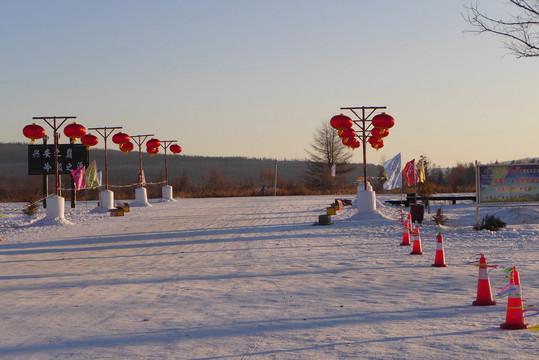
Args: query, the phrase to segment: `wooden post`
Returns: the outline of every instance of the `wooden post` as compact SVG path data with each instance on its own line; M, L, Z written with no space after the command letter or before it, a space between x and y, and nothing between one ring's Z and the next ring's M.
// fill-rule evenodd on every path
M153 134L147 134L143 135L134 135L130 137L135 141L135 142L138 146L139 150L139 172L138 179L140 187L144 187L142 179L143 172L142 165L142 156L141 147L148 137L153 136L155 135ZM134 139L136 138L137 140Z
M47 205L46 206L46 201L48 194L48 175L46 175L45 172L42 176L42 194L44 199L43 200L43 208L46 209ZM43 138L43 144L46 149L48 141L48 137L46 134Z

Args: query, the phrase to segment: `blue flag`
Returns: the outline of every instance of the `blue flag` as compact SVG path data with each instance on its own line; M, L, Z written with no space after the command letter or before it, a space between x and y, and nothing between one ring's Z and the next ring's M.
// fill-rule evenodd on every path
M402 181L401 162L401 152L393 158L385 162L383 166L387 175L388 179L383 185L385 190L390 190L398 188L401 188Z

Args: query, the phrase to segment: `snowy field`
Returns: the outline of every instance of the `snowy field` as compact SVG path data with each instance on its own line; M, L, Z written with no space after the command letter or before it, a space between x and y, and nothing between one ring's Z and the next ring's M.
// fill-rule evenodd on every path
M475 204L441 205L449 219L442 232L447 268L433 268L436 244L436 227L427 213L420 231L424 255L412 256L410 247L400 246L403 235L396 208L383 203L386 197L378 196L378 212L368 216L359 216L355 207L345 207L329 226L313 225L337 196L307 196L200 199L178 199L174 202L151 201L152 207L134 207L123 217L111 217L96 210L96 202L79 202L75 210L66 203L65 222L45 219L43 209L34 217L22 216L20 210L25 204L0 204L0 308L0 359L432 359L537 359L539 355L539 331L499 329L505 318L506 298L498 299L497 306L477 307L470 304L476 299L478 268L468 264L483 252L490 262L504 268L516 266L520 273L523 296L528 305L539 304L539 212L537 207L501 208L481 208L481 215L496 215L509 226L497 232L472 230L476 219ZM489 275L494 293L507 284L506 275L496 268ZM539 317L528 311L526 321L532 325L539 324ZM432 205L432 214L440 206Z

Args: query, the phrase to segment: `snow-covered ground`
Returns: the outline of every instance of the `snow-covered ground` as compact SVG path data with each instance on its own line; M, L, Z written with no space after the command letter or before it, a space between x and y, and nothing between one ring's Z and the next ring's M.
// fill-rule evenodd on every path
M481 208L481 215L496 215L509 225L498 232L472 230L476 217L475 204L441 205L449 221L442 231L447 268L433 267L436 244L436 227L428 213L420 231L424 256L410 256L410 247L400 246L403 235L396 208L384 203L386 196L378 196L378 213L360 216L355 207L345 207L329 226L313 225L337 196L306 196L199 199L178 199L174 202L151 201L152 207L134 207L123 217L111 217L96 210L96 202L80 202L75 210L66 203L65 221L47 220L43 210L34 218L21 215L22 204L0 204L0 353L2 359L454 359L536 359L539 353L539 332L501 330L499 325L505 321L506 298L499 299L497 306L477 307L470 304L476 299L478 268L468 264L481 253L501 269L516 266L520 273L523 296L528 305L539 303L539 212L537 207ZM506 274L495 268L489 275L494 293L507 284ZM527 312L526 322L539 325L539 317ZM432 214L440 206L432 205Z

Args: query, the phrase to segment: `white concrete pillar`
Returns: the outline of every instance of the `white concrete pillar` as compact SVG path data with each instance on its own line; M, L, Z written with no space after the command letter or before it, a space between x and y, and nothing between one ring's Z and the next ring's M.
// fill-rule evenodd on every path
M376 212L376 195L371 186L368 182L366 191L360 182L357 189L357 193L356 202L358 210L358 213L365 212Z
M55 219L58 218L62 219L64 218L65 210L65 200L63 197L59 196L52 196L47 198L47 203L46 214L47 218Z
M170 201L174 201L173 196L173 187L169 185L164 185L162 188L162 199L165 200Z
M112 191L108 190L104 190L99 193L100 205L101 208L106 211L115 208L114 203L114 194Z
M147 192L146 188L142 187L138 187L140 188L136 188L135 193L135 202L137 205L146 206L150 206L150 205L147 199Z

